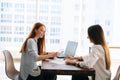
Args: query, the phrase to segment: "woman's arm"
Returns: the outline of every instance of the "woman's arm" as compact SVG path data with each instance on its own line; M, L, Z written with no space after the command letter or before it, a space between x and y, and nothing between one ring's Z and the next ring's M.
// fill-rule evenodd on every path
M60 54L57 52L51 52L51 53L44 55L40 55L37 59L37 61L42 60L43 60L54 57L58 56Z
M74 56L76 57L70 56L66 56L65 59L70 59L71 60L75 59L79 61L83 61L83 60L82 56Z
M97 46L93 46L92 48L92 52L87 55L82 57L83 58L83 62L81 62L79 63L81 67L84 67L93 68L93 67L97 62L99 59L100 58L98 54L101 54L101 50L100 52L101 49L98 49L101 47Z
M88 68L92 68L96 63L99 59L99 56L97 54L101 52L99 51L98 47L94 47L91 53L88 55L80 57L78 57L76 58L84 61L80 61L76 60L78 61L67 59L66 60L66 64L77 65L79 65L79 67Z
M43 55L38 55L37 45L35 41L33 40L35 39L29 39L27 42L27 49L30 55L34 57L31 57L38 61L43 60L54 57L58 56L60 54L57 52L49 52L49 54ZM48 53L48 52L47 51L47 53Z
M83 60L82 56L78 56L80 57L75 57L75 59L77 59L79 61L83 61Z

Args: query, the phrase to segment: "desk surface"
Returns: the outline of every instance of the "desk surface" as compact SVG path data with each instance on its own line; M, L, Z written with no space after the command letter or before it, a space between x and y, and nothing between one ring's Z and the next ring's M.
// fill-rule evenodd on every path
M52 74L61 75L83 75L92 76L92 79L95 80L95 70L93 69L85 69L71 65L66 65L65 63L61 64L59 64L59 60L58 59L58 63L51 62L53 61L51 60L46 60L42 62L41 71L44 73L48 73L48 72Z

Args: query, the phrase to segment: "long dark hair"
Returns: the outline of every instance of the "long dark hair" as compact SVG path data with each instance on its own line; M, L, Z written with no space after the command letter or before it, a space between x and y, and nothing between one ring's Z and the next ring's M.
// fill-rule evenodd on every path
M97 25L93 25L88 28L88 35L90 39L90 41L94 43L95 44L103 45L102 46L105 52L105 57L106 65L106 69L109 70L110 68L111 63L110 56L109 49L106 42L103 29L102 28L99 24L95 24Z
M24 53L26 49L26 44L28 39L30 38L34 38L36 34L35 31L36 29L37 31L40 27L44 26L45 28L45 25L39 22L38 22L34 24L33 27L28 36L24 42L21 48L20 53ZM45 34L43 38L39 38L38 41L37 45L38 47L38 54L41 55L39 54L44 54L45 50Z

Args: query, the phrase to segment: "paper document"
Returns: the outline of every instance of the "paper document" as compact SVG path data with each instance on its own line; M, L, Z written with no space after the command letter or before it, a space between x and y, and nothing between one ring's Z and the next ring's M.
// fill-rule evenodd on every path
M38 61L35 63L39 66L43 65L42 64L42 61Z
M59 58L55 59L49 61L56 64L65 64L65 60L64 59L60 59Z

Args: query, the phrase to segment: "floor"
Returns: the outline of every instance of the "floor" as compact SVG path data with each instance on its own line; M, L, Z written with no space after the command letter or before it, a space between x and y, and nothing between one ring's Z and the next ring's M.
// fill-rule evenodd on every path
M0 58L0 80L11 80L9 79L8 79L5 73L5 68L4 59L2 58ZM116 59L112 59L112 63L111 67L112 75L111 80L113 80L114 75L115 77L116 71L117 69L120 64L120 58L118 58ZM58 75L57 78L57 80L71 80L71 76L70 75L66 76L62 75ZM15 66L18 71L19 69L19 61L15 61ZM0 54L1 57L4 57L2 56L4 55ZM118 57L118 55L116 56Z

